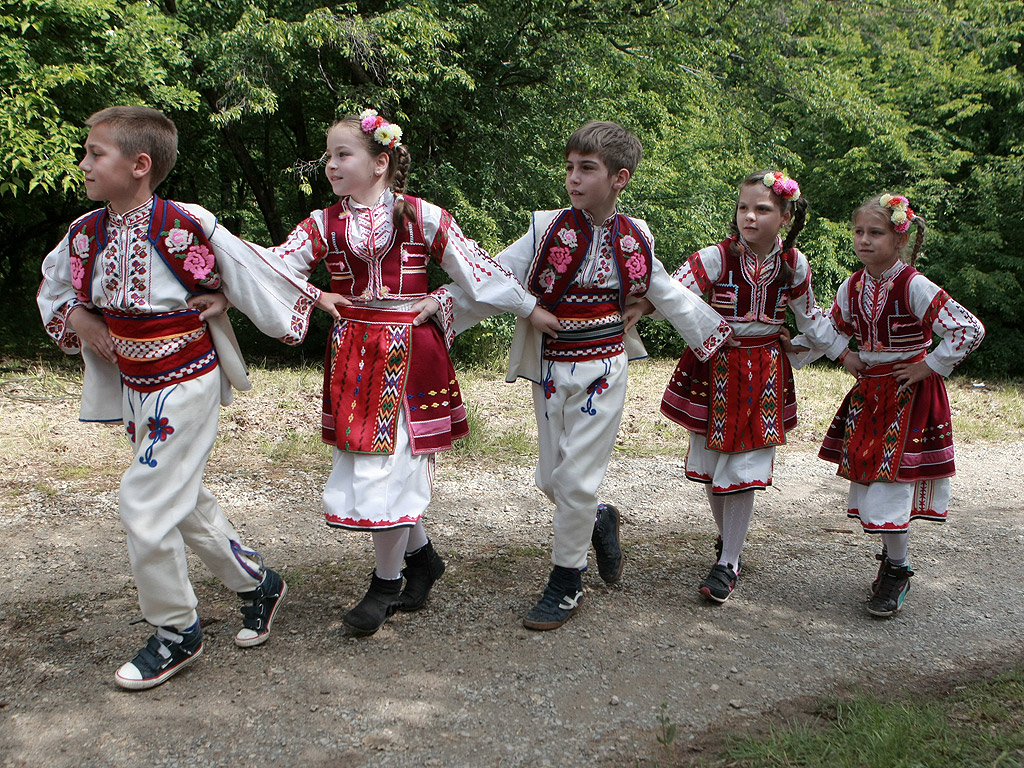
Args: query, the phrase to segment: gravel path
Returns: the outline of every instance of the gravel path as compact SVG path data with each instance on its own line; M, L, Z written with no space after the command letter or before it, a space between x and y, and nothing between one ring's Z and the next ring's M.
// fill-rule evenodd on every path
M115 503L120 466L98 472L54 471L41 480L30 459L3 458L0 572L5 595L0 607L0 765L5 766L292 766L626 766L658 758L657 719L663 703L682 747L711 724L744 721L794 697L827 693L840 685L886 676L900 682L1024 655L1024 608L1008 595L1024 580L1024 506L1018 478L1024 474L1024 441L959 447L951 520L944 526L917 524L910 551L917 574L904 613L889 622L870 619L863 606L875 565L876 544L843 517L845 486L807 444L783 448L776 463L776 487L761 494L735 598L719 608L705 604L695 590L713 557L713 525L700 487L682 480L681 460L614 458L603 494L624 511L623 539L627 562L622 585L608 589L593 572L585 576L587 592L581 612L558 632L531 633L519 621L540 593L549 565L551 507L533 486L531 466L491 462L481 468L462 459L440 461L428 530L450 566L423 612L396 616L372 639L344 638L339 615L362 594L373 563L369 537L330 531L321 523L319 497L325 469L254 472L212 462L207 481L250 541L287 577L291 591L270 643L244 652L230 641L239 621L235 602L196 561L194 574L207 643L203 660L162 687L132 695L113 686L112 671L141 645L147 631L127 623L138 614ZM46 413L72 433L74 408L63 402ZM105 452L103 440L81 431L81 448Z

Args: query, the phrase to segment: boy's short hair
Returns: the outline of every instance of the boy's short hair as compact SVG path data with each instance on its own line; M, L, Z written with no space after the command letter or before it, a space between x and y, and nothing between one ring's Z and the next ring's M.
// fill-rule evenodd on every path
M141 106L114 106L96 112L86 120L86 126L91 128L101 124L110 125L118 149L124 156L134 156L144 152L151 158L150 189L155 189L167 176L174 167L177 156L177 130L173 121L158 110Z
M607 121L589 121L574 132L568 139L565 152L566 156L571 152L577 152L581 154L597 154L613 174L624 168L632 175L640 162L642 154L642 145L638 138L631 132L615 122Z

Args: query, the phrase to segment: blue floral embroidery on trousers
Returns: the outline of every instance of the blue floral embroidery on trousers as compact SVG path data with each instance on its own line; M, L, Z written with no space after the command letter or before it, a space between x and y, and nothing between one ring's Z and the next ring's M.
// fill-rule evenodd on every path
M593 406L594 397L603 394L609 387L607 376L611 373L611 362L609 358L603 361L605 370L603 375L594 380L587 388L587 392L589 396L586 405L581 407L581 411L592 416L597 414L597 410Z
M156 392L156 408L153 415L149 417L146 427L137 431L140 439L143 432L148 432L149 443L145 450L139 457L139 462L151 467L156 467L159 462L153 457L154 451L158 443L163 442L176 430L170 423L169 418L163 416L163 409L169 396L178 387L175 385ZM136 435L136 428L134 422L130 422L130 433L134 442ZM140 403L144 403L153 392L141 395Z

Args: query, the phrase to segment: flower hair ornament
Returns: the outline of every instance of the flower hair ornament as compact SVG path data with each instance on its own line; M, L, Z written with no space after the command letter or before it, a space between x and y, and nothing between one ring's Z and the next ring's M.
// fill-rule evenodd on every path
M377 111L372 109L365 109L359 116L361 130L371 135L380 144L389 148L400 146L400 140L402 136L402 128L396 124L389 123L378 115Z
M915 213L910 206L907 197L896 195L882 194L879 199L880 206L884 209L891 210L890 222L892 222L894 231L900 234L906 233L909 229L910 225L917 217Z
M770 188L775 194L786 200L794 201L799 199L801 195L798 183L781 172L770 171L763 176L762 181L765 186Z

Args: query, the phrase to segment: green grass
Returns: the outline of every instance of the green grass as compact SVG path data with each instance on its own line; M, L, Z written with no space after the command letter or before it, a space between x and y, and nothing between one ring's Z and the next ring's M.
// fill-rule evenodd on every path
M1015 768L1024 767L1024 668L1019 668L989 680L975 679L949 692L916 692L889 699L868 693L822 704L810 719L772 727L764 738L745 735L732 739L721 754L701 764L742 768L779 768L827 766L833 768L952 768L980 766Z

